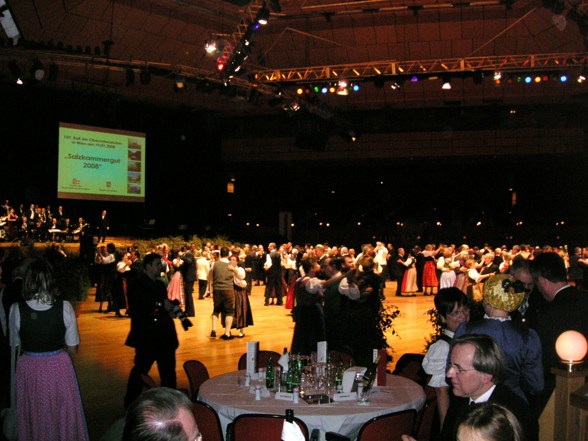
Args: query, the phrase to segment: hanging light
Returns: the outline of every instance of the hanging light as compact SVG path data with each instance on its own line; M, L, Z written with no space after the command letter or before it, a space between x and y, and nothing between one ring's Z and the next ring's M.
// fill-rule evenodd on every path
M444 77L442 85L442 89L445 90L451 90L452 86L451 83L451 79L448 77Z
M175 79L175 89L178 90L182 90L184 89L186 85L185 82L185 78L184 76L180 74L176 74Z
M40 61L39 59L35 59L31 68L31 75L35 80L40 81L45 77L46 73L44 66Z
M209 38L205 43L205 49L206 53L211 54L216 53L218 49L217 43L217 39L213 38Z
M270 16L270 11L264 6L259 9L259 10L256 17L256 22L263 26L267 24Z

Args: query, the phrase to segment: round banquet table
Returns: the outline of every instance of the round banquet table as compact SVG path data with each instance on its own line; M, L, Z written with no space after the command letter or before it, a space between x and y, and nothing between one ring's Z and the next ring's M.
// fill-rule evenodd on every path
M409 409L420 410L425 402L425 394L423 388L413 381L403 377L387 374L387 386L373 386L369 405L359 405L355 400L335 402L328 404L309 404L301 399L296 405L291 401L275 399L275 394L271 392L269 397L262 397L260 401L256 401L252 388L244 386L245 371L243 370L217 376L206 381L199 388L198 399L212 406L219 415L224 434L228 426L238 415L249 413L276 414L285 414L285 410L290 408L294 410L294 415L304 421L311 433L313 429L319 429L321 438L324 439L324 434L330 431L339 433L352 439L356 438L362 425L373 417L393 412ZM252 380L251 385L258 384Z

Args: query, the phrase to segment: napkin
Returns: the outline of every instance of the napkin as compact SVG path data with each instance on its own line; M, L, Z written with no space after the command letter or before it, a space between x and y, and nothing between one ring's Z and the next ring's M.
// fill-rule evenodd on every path
M282 368L282 372L287 372L288 370L289 357L289 353L286 352L281 355L278 361L278 363Z
M289 421L284 420L281 438L284 441L305 441L305 438L301 430L295 422L291 423L287 422Z

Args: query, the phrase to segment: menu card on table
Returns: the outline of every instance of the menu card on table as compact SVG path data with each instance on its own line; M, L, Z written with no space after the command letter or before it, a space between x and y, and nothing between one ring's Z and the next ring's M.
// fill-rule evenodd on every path
M325 341L321 341L317 342L317 362L322 363L326 363L327 361L327 342Z
M259 342L255 341L251 341L247 343L247 373L254 379L257 371L257 356L259 348Z

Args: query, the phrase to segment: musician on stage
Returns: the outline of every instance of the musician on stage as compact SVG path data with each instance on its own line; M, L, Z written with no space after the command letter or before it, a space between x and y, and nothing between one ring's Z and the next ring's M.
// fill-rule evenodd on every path
M81 217L80 217L78 221L77 227L73 230L71 234L74 236L74 240L76 235L78 236L78 240L81 240L81 237L85 235L85 232L88 226L88 225L85 220Z
M16 214L13 208L10 208L6 219L7 223L5 228L7 236L7 239L11 241L17 239L18 227L18 221L19 217Z
M26 216L22 216L21 220L21 224L18 233L18 238L22 241L26 239L30 236L30 224L27 217Z

